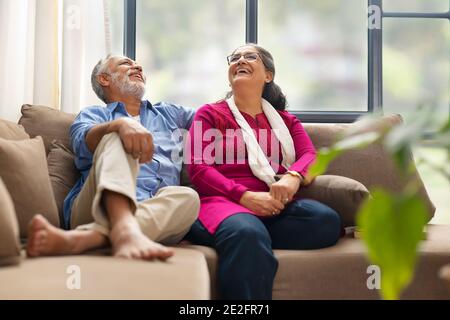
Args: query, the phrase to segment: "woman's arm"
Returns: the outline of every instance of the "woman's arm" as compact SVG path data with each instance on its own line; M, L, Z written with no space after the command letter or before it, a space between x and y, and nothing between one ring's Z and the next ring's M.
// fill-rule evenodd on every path
M316 151L309 137L298 119L293 115L286 112L283 116L287 117L290 124L288 127L293 141L296 154L296 160L288 169L288 171L293 171L299 173L301 177L296 176L293 174L284 174L281 179L270 186L270 195L274 198L285 204L291 201L301 185L305 185L310 183L309 179L307 175L309 166L316 160Z
M289 114L289 117L291 121L290 131L293 141L296 154L296 161L287 169L290 171L294 171L300 173L303 177L307 176L309 166L315 161L316 157L316 151L314 146L311 140L306 132L303 127L300 121L293 115Z

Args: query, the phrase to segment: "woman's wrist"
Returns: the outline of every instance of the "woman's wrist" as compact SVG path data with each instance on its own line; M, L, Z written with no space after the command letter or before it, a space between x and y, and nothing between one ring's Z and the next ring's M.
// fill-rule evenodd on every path
M302 175L299 173L298 172L289 170L289 171L286 172L285 175L289 175L290 176L295 177L300 180L300 185L302 184L304 179Z

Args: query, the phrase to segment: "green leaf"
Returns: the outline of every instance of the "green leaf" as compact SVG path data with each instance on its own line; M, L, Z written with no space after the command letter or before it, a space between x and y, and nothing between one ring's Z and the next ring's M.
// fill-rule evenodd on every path
M392 195L381 189L371 191L372 197L365 201L357 216L357 224L362 232L362 238L368 250L368 256L371 263L379 266L381 270L381 294L384 299L398 299L401 293L411 281L413 277L417 254L417 247L423 236L423 229L427 220L426 208L421 199L414 195Z
M320 150L314 163L310 168L308 173L310 177L315 177L322 174L326 171L328 167L330 162L333 161L336 157L342 153L340 150L332 149L327 149L325 148Z
M368 132L364 133L348 137L341 140L336 143L333 148L338 149L342 151L353 149L363 148L375 142L380 137L380 133L374 132Z
M390 153L394 153L402 149L409 147L413 143L417 141L421 138L422 134L429 125L425 116L416 120L407 125L399 125L392 128L387 134L384 140L384 145Z
M439 131L439 132L444 133L450 133L450 117L449 117L446 122L447 123L444 123L442 127Z

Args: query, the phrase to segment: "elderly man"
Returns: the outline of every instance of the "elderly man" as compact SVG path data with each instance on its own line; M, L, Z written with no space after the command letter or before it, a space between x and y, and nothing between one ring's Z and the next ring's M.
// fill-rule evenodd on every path
M138 259L167 259L174 252L162 244L175 244L181 240L197 217L199 208L198 194L190 188L178 186L182 161L172 159L171 154L182 150L182 142L172 139L171 133L179 128L188 129L194 116L194 110L166 103L152 104L148 101L142 101L146 80L141 66L129 58L120 56L107 56L94 67L91 78L93 90L106 105L89 107L82 110L73 123L70 131L76 166L81 173L81 178L66 197L64 204L64 222L69 231L59 229L51 225L40 215L35 216L29 225L29 239L27 250L28 256L76 254L111 243L114 256Z

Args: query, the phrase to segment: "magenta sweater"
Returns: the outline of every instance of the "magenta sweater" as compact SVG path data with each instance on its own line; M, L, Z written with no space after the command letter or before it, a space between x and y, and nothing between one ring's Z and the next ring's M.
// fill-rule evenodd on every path
M213 234L223 220L236 213L256 214L238 203L245 191L269 191L269 187L262 181L253 175L249 165L244 142L241 135L233 133L233 129L240 129L227 105L226 100L218 103L204 105L197 111L191 128L185 155L188 159L188 173L200 196L201 203L199 219L208 231ZM257 114L255 118L248 114L241 112L243 116L254 131L259 144L266 153L272 166L278 175L290 170L306 175L308 167L315 159L316 151L309 137L298 119L287 111L278 111L291 134L294 144L296 155L296 161L286 170L281 164L282 160L281 147L275 135L270 133L270 125L264 113Z

